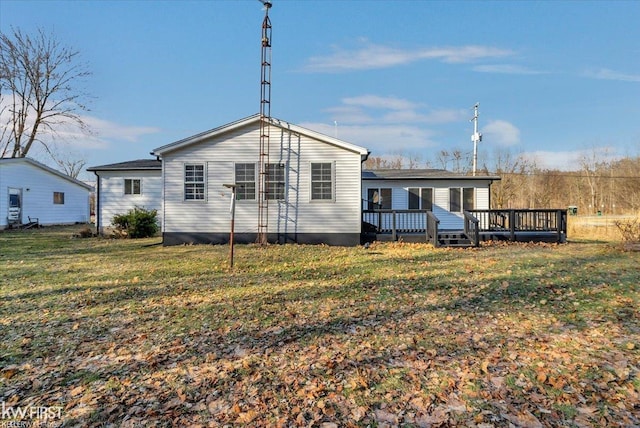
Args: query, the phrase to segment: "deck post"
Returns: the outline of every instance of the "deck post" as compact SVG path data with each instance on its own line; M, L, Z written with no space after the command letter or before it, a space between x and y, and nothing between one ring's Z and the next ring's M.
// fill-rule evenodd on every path
M396 221L396 212L394 211L391 212L392 216L392 240L395 241L397 240Z
M429 242L429 217L428 212L429 211L425 210L425 217L424 221L425 227L425 242Z
M515 226L516 221L515 220L516 216L515 214L515 210L511 209L510 211L509 209L509 216L510 236L510 241L513 242L515 241L515 232L516 224Z
M561 210L557 210L556 215L556 220L557 238L557 242L560 243L562 242L562 232L564 228L563 227L563 221L562 212Z

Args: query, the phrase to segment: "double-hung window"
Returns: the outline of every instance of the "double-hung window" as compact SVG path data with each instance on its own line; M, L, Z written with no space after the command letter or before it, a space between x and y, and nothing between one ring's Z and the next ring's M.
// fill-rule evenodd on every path
M188 201L193 200L205 200L205 168L203 164L186 164L184 170L184 199Z
M235 166L236 200L256 200L256 163L236 163Z
M413 210L420 210L418 209L433 211L433 188L408 188L408 209Z
M381 209L392 209L392 188L369 188L367 190L368 210Z
M124 179L124 194L127 195L140 195L141 193L141 180L139 179Z
M264 165L267 173L266 190L265 198L269 200L281 200L285 199L285 165L282 163L271 163Z
M334 183L333 162L326 162L324 163L311 163L311 200L334 200Z
M465 210L470 210L474 209L475 203L474 205L475 195L474 188L450 188L450 212L461 212Z

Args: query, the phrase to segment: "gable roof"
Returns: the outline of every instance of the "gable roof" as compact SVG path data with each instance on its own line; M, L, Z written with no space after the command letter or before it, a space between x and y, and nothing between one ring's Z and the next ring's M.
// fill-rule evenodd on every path
M444 179L447 180L455 179L462 180L500 180L499 176L470 176L457 173L442 169L380 169L376 170L362 170L362 180L425 180L423 179L440 180Z
M255 123L259 123L261 119L260 115L256 114L221 126L154 149L151 154L161 156L166 153L183 148L210 138L216 137L239 128ZM274 126L287 130L294 133L304 135L337 147L360 154L365 160L369 153L367 149L305 128L298 126L276 118L270 118L269 123Z
M155 170L162 171L162 161L155 159L139 159L135 160L117 163L109 164L87 168L87 171L111 171L134 170Z
M47 172L88 190L93 190L93 186L76 179L60 171L54 169L31 158L25 157L20 158L0 158L0 165L4 164L19 163L24 163Z

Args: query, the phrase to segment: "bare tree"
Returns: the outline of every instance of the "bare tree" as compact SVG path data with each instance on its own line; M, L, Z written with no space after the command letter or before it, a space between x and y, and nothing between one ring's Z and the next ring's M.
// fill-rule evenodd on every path
M84 64L79 62L78 51L62 45L53 35L41 30L30 36L17 29L13 29L11 34L0 33L0 98L3 107L0 137L0 157L25 157L38 142L53 157L53 152L49 146L50 142L42 138L46 135L51 137L60 129L72 124L87 132L87 127L80 114L88 109L83 102L88 97L80 90L79 85L90 73Z

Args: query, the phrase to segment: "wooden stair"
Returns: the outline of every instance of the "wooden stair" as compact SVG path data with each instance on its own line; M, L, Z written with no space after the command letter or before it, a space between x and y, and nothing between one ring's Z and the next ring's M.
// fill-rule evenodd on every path
M473 246L473 244L463 231L453 231L449 232L438 232L438 240L439 246L446 247L459 247L464 248Z

